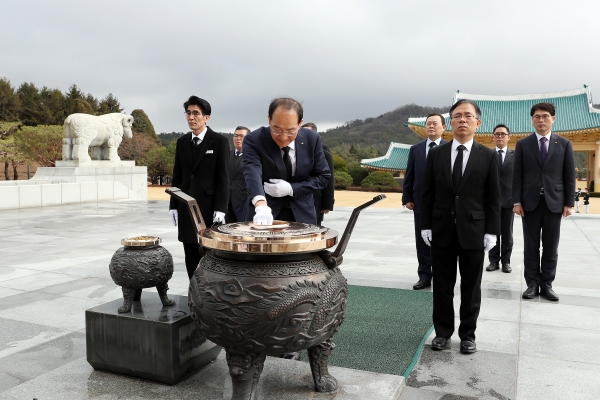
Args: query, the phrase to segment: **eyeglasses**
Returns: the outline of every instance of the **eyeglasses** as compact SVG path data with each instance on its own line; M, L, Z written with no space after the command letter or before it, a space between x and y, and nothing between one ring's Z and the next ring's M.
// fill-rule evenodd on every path
M453 114L451 117L451 119L455 119L459 120L463 118L464 118L467 120L475 120L479 119L475 116L471 114L467 113L468 114Z
M435 127L439 126L443 126L443 125L437 122L428 122L424 125L428 127L432 126Z
M292 137L296 135L298 131L293 128L288 130L284 132L281 128L275 128L271 127L271 133L276 136L279 136L284 135L287 137Z
M532 117L532 118L536 120L538 120L542 119L546 120L551 118L551 116L550 114L546 114L540 115L537 114Z
M243 138L246 136L242 134L234 134L233 137L234 139L238 139Z
M196 110L191 111L187 110L184 113L188 116L192 115L196 117L202 115L202 113Z
M499 138L507 136L509 136L509 134L507 133L494 133L493 136Z

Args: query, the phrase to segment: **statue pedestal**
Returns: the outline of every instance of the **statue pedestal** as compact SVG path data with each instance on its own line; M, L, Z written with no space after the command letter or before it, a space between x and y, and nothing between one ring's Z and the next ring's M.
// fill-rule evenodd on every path
M205 339L195 327L187 302L187 296L170 295L169 298L176 302L175 306L164 307L156 293L143 293L140 301L134 301L131 313L119 314L117 310L122 305L123 299L117 300L86 310L86 336L87 360L92 368L172 385L178 382L214 360L222 348Z

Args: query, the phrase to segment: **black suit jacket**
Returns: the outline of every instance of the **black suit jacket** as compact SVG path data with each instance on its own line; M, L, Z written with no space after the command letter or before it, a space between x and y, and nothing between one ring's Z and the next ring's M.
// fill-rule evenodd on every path
M516 145L513 178L513 203L520 203L525 212L534 210L537 206L540 199L540 191L543 186L545 199L550 212L562 214L564 206L574 207L575 181L575 166L573 149L570 141L553 133L551 133L545 164L542 165L537 138L535 133L518 141Z
M320 211L324 209L329 210L333 210L334 202L334 198L335 186L333 174L329 180L328 184L324 189L315 191L313 195L316 213L320 213ZM324 155L330 171L334 171L333 160L332 155L327 147L323 145Z
M301 128L295 140L296 171L290 183L293 190L293 197L288 196L279 198L272 197L264 193L263 184L271 179L286 179L286 171L280 148L271 137L270 127L262 127L245 136L243 144L243 158L245 179L249 189L251 199L258 195L265 196L268 205L272 210L273 216L277 216L287 199L297 222L316 224L316 215L314 206L313 193L326 187L331 175L330 170L325 159L319 134L309 129Z
M235 157L235 149L230 151L228 164L229 186L229 192L228 201L234 210L241 203L247 199L248 195L246 192L246 187L245 178L243 172L243 168L242 155Z
M501 197L501 208L513 208L512 193L512 178L514 162L514 150L508 149L508 147L504 147L505 154L504 161L501 168L499 172L500 195Z
M421 201L420 221L422 230L432 229L432 246L441 247L451 247L455 226L460 246L464 249L473 250L483 249L483 238L485 233L500 235L500 202L498 176L498 163L495 151L484 146L474 141L471 150L468 161L457 191L454 190L452 181L451 158L452 141L429 150L423 184L423 193Z
M229 190L228 171L229 141L224 137L208 128L203 140L197 150L198 157L194 157L194 152L191 131L177 140L172 186L180 188L183 192L196 199L207 227L212 225L214 211L227 212L227 202ZM198 243L197 233L188 209L187 205L171 197L170 209L177 209L179 214L178 225L178 240L185 243Z
M414 202L414 212L418 213L420 209L423 181L426 163L426 145L427 139L414 145L410 148L408 157L407 168L403 185L402 203L403 205L410 202ZM440 145L446 143L448 142L441 138Z

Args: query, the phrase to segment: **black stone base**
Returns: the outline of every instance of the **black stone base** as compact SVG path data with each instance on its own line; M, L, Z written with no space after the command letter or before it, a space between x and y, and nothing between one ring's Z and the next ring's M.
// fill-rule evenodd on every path
M196 328L191 316L188 306L187 296L168 295L177 304L164 308L156 292L144 292L140 301L135 301L130 313L119 314L117 310L123 303L122 299L117 300L86 310L86 332L87 360L93 368L106 371L173 385L209 363L217 357L222 348L205 339Z

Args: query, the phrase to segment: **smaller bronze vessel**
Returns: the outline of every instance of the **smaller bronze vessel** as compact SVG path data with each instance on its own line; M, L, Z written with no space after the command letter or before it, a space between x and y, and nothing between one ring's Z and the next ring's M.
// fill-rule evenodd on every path
M159 245L162 241L160 237L142 236L143 237L126 238L121 241L122 247L115 252L109 265L110 274L114 282L122 288L124 301L122 306L118 309L118 313L126 313L130 311L134 301L140 300L143 288L156 287L163 306L171 306L176 303L167 297L168 286L167 282L171 279L174 269L172 256L166 249Z

